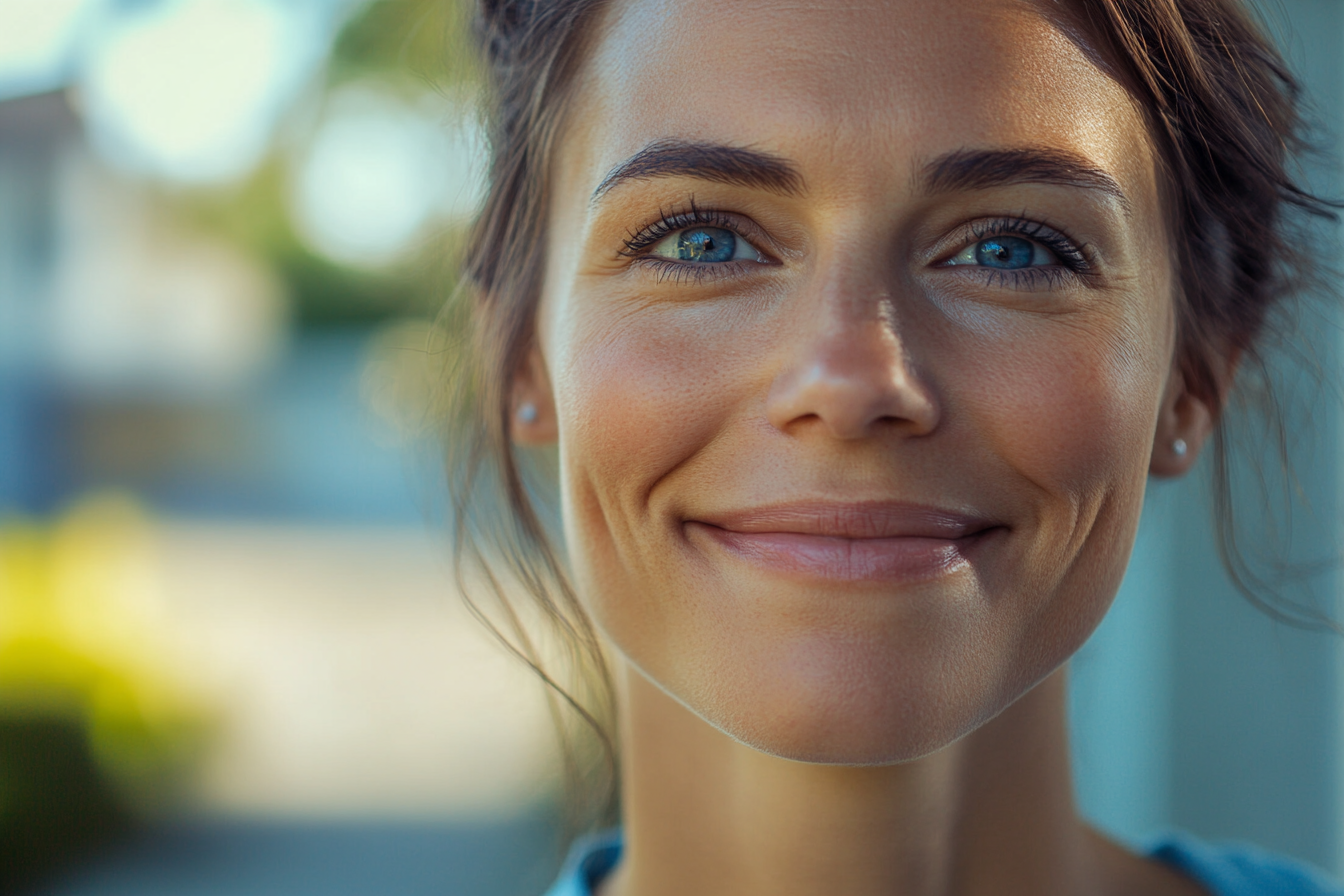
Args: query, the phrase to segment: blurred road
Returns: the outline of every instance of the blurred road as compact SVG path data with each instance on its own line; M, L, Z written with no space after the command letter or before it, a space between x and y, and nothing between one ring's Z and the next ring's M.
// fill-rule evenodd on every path
M157 830L112 851L38 894L42 896L538 896L550 882L559 864L553 826L545 815L536 814L512 821L491 823L196 823Z

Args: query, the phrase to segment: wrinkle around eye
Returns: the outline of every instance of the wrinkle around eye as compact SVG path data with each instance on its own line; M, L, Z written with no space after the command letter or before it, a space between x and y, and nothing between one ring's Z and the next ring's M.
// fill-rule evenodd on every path
M1141 230L1140 219L1126 216L1114 203L1100 201L1088 191L1048 185L1027 184L967 194L942 197L919 210L910 232L916 258L926 265L940 264L969 249L983 238L1014 236L1030 239L1047 246L1063 264L1088 270L1088 279L1106 279L1132 267L1139 250L1151 242L1152 233ZM1081 250L1081 258L1075 258L1075 250Z

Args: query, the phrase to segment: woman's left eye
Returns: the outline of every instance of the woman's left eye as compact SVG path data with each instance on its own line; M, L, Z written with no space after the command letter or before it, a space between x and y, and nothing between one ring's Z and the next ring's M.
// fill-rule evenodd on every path
M764 261L762 254L742 237L727 229L708 226L695 226L682 229L659 240L649 248L647 255L690 263L709 264L743 260L752 261Z
M982 238L944 262L949 265L973 265L1000 270L1018 270L1026 268L1061 264L1059 260L1050 249L1033 240L1022 237L1005 235Z

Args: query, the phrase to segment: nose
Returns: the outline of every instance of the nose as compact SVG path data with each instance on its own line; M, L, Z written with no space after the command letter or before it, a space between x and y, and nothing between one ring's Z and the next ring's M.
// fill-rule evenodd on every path
M773 427L790 434L818 424L839 440L861 439L885 431L914 436L932 433L941 415L934 392L915 367L903 335L896 302L888 288L860 282L853 277L835 276L824 288L801 300L786 360L772 382L767 400L767 416Z

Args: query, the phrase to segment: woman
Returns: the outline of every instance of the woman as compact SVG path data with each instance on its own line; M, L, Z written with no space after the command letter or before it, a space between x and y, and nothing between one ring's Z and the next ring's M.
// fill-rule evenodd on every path
M1284 172L1297 124L1293 85L1266 41L1234 0L863 0L842 4L691 0L485 2L481 31L496 92L491 192L468 257L480 350L477 446L499 464L514 516L484 552L505 558L582 649L609 650L621 764L623 839L589 848L555 894L1223 894L1328 892L1297 869L1174 843L1146 856L1128 852L1087 827L1073 810L1067 756L1063 665L1100 622L1117 590L1132 546L1148 475L1181 476L1196 462L1284 284L1286 207L1322 210ZM556 445L566 561L556 560L508 443Z

